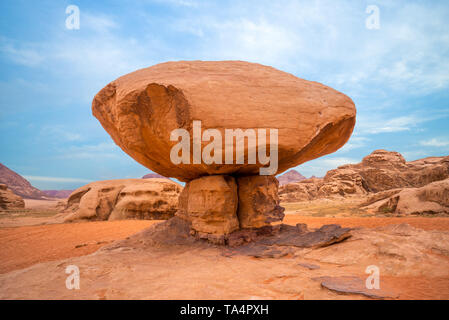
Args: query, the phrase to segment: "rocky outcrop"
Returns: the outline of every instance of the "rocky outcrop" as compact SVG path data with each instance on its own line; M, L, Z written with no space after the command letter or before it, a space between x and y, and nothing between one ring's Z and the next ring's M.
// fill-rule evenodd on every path
M48 198L47 195L40 190L34 187L24 178L15 172L11 170L2 164L0 162L0 183L6 184L11 191L23 198L34 199L43 199Z
M190 164L174 164L170 159L170 151L178 142L169 140L173 129L185 129L193 137L193 120L202 121L202 130L217 129L224 138L226 129L241 129L278 128L278 173L305 162L333 152L345 144L352 132L355 122L356 107L349 97L331 88L316 82L307 81L268 66L240 61L181 61L163 63L127 74L110 83L95 96L92 106L93 113L118 146L138 162L155 172L167 177L173 177L185 182L207 175L259 175L259 168L266 166L258 161L254 164L224 164L225 142L221 145L222 164L193 164L193 151L190 155ZM203 148L210 143L202 141ZM248 155L248 145L244 152Z
M289 170L289 171L277 177L278 182L279 180L279 185L283 185L287 184L301 181L306 179L306 177L305 177L297 171L295 170Z
M420 188L413 188L395 189L375 194L366 200L361 206L367 209L373 209L380 213L392 213L404 215L415 214L413 215L428 214L437 214L444 213L449 214L449 179L444 179L446 180L434 182Z
M337 196L358 195L366 195L383 191L400 188L418 188L435 181L439 181L449 177L449 156L445 157L434 157L408 162L397 152L391 152L383 150L376 150L371 154L364 158L360 164L350 164L341 166L336 169L328 171L324 178L320 179L309 179L286 185L281 187L279 193L282 201L295 201L314 200L312 199Z
M10 190L8 188L5 184L0 184L0 210L4 210L19 209L26 207L25 206L24 200L19 196L15 194Z
M172 181L165 179L125 179L121 180L111 180L94 182L84 186L76 190L72 193L67 201L66 207L63 212L65 216L64 220L68 222L78 220L110 220L133 219L167 219L173 216L177 209L177 203L179 194L181 193L182 187Z

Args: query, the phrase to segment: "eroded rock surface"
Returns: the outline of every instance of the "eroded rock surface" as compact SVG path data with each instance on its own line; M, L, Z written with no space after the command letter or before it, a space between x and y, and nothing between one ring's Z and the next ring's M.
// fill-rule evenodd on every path
M177 209L178 201L178 197L183 188L176 183L167 179L124 179L122 180L110 180L93 182L74 191L70 196L64 209L65 221L68 222L78 220L109 220L132 219L167 219L173 216Z
M441 181L437 181L420 188L413 188L395 189L388 191L378 193L367 199L362 205L363 208L374 209L378 212L383 213L392 213L404 215L416 214L439 214L444 213L449 214L449 178Z
M237 186L234 177L229 176L217 175L195 179L187 183L179 198L179 209L176 215L181 218L191 223L191 227L198 237L209 239L212 241L224 242L224 237L235 230L239 229L239 221L237 216L238 196Z
M20 209L25 207L25 203L23 199L19 196L15 194L4 184L0 184L0 210Z
M110 83L95 96L92 106L93 113L118 146L138 162L155 172L167 177L174 177L185 182L207 175L257 175L262 164L223 164L198 164L177 164L170 162L170 150L177 142L169 140L173 129L184 128L193 136L192 127L193 120L202 120L202 129L218 129L224 138L226 129L278 128L279 173L305 162L336 151L350 138L355 122L356 107L349 97L331 88L316 82L307 81L268 66L240 61L180 61L163 63L127 74ZM222 144L223 158L226 144ZM203 147L209 142L203 142Z
M383 150L377 150L367 156L358 164L350 164L341 166L336 169L328 171L324 178L307 179L299 182L285 185L280 187L279 194L282 201L291 202L298 201L311 200L319 198L354 195L365 195L400 188L417 188L422 187L432 182L443 180L449 178L449 156L445 157L432 157L414 161L406 162L402 155L397 152L391 152Z
M381 299L396 298L400 295L390 290L386 290L382 288L377 289L373 288L369 289L366 285L365 280L357 276L342 276L338 277L327 276L314 278L312 279L320 282L322 287L323 287L341 294L358 294L366 296L370 298Z
M284 214L284 208L280 206L280 202L278 194L278 180L273 176L247 176L237 178L238 192L238 210L237 214L239 220L240 228L257 228L269 225L273 222L282 221Z

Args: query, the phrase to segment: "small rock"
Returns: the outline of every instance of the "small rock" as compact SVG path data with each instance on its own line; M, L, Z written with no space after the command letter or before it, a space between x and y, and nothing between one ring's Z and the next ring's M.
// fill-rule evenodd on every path
M370 298L381 299L386 299L388 298L393 299L398 297L398 295L392 292L385 290L381 289L369 289L366 287L365 280L359 277L355 276L351 276L329 277L326 276L324 277L311 278L313 280L321 282L321 286L327 289L335 292L341 294L358 294L363 295Z

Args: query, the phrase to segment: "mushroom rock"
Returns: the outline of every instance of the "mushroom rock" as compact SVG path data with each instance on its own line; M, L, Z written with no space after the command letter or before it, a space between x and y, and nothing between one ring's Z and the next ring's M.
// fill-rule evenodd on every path
M336 151L346 143L352 133L355 123L356 109L351 99L344 94L322 84L301 79L293 75L268 66L240 61L181 61L163 63L127 74L110 83L95 96L92 105L93 114L119 147L138 162L153 171L167 177L173 177L188 183L180 196L178 215L189 221L194 233L207 237L220 237L240 228L260 227L282 218L282 211L278 205L277 184L269 177L240 178L260 175L262 169L273 169L268 173L273 176L305 162ZM182 147L182 160L172 162L171 151L185 139L189 143L186 155ZM182 130L188 137L178 136L182 141L171 138L175 130ZM213 161L205 161L204 154L207 150ZM248 141L250 135L257 139L256 146ZM235 151L233 136L227 137L229 130L235 134ZM250 161L250 154L257 154L257 158ZM243 153L236 152L240 143ZM261 144L266 147L265 154L260 148Z

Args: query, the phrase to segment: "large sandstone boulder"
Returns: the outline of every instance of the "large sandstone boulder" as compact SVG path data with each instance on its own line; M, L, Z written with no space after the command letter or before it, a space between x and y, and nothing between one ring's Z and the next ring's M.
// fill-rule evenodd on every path
M380 213L392 213L404 215L437 214L441 214L442 213L449 214L449 179L445 179L445 180L434 182L419 188L413 188L395 189L390 191L386 191L375 194L366 201L362 206L367 209L373 209Z
M191 164L173 164L170 160L170 151L177 142L169 140L172 129L185 128L193 138L192 125L194 120L202 120L202 129L218 129L224 139L226 129L255 129L259 128L278 129L278 173L305 162L333 152L345 144L354 129L356 111L354 104L349 97L331 88L316 82L307 81L268 66L240 61L181 61L163 63L127 74L110 83L95 96L92 106L93 113L118 146L138 162L155 172L167 177L174 177L182 181L187 181L207 175L258 175L262 163L250 164L224 164L225 143L222 144L222 164ZM202 142L203 148L210 142ZM244 154L248 154L247 145Z
M25 204L23 199L19 196L15 194L10 190L8 188L5 184L0 184L0 210L20 209L25 207Z
M177 209L178 196L183 188L176 183L167 179L124 179L122 180L110 180L93 182L74 191L70 196L64 209L65 217L64 221L87 220L109 220L132 219L167 219L173 216Z
M361 163L344 165L332 170L328 171L324 178L320 179L309 179L281 186L279 193L282 201L292 202L297 201L311 200L319 198L354 195L366 195L394 189L409 188L417 188L422 187L434 181L440 181L449 177L449 156L443 157L432 157L409 162L406 162L400 153L381 150L377 150L364 158Z

